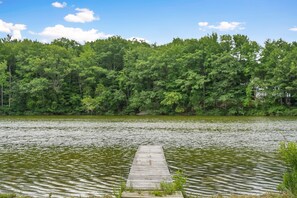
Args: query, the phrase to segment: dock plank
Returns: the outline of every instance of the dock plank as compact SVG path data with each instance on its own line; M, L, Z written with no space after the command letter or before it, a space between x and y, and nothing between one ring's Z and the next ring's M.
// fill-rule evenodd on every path
M135 155L126 184L127 187L132 188L136 190L154 190L160 187L161 181L172 182L172 178L170 174L164 154L162 146L158 145L141 145L138 149Z
M122 194L122 198L155 198L155 196L150 193L151 192L145 191L143 192L125 192ZM175 194L171 195L163 196L163 198L183 198L183 196L181 192L176 192Z

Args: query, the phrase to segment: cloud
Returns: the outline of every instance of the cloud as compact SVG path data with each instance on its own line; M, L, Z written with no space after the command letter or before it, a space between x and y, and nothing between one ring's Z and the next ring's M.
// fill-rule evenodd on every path
M288 29L291 31L297 31L297 27L293 27L293 28Z
M26 25L22 24L18 24L8 23L0 19L0 32L4 32L5 33L10 34L12 35L12 39L16 39L18 40L22 39L21 31L26 29Z
M225 31L238 29L241 28L242 23L238 22L228 22L222 21L224 22L219 22L221 23L217 26L211 25L207 27L214 29L217 29L221 31Z
M208 26L208 22L200 22L197 24L201 27L204 27Z
M67 4L66 2L61 3L59 2L53 2L52 5L53 7L58 8L64 8L68 5Z
M96 21L94 20L99 20L99 17L95 17L93 11L86 8L76 8L77 13L73 14L69 14L64 17L65 21L70 22L82 23Z
M221 31L225 31L242 30L246 28L243 27L244 23L238 22L229 22L224 21L220 22L218 25L214 26L216 25L209 25L209 23L207 22L199 22L198 24L199 26L204 28L213 29Z
M37 34L45 38L47 40L51 40L63 37L70 39L75 40L80 43L88 42L90 41L94 41L98 39L104 39L109 37L113 35L111 35L105 34L101 32L98 32L98 30L94 29L89 30L85 31L84 30L80 28L66 27L62 25L56 25L53 27L47 27L40 33Z

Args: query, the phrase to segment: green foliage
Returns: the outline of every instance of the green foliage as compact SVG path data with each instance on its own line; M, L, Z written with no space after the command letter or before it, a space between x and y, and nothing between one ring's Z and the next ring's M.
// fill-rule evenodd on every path
M150 193L153 194L155 196L160 196L160 197L168 195L172 195L173 194L177 191L175 186L174 183L168 182L161 182L160 185L160 189L156 190L154 190Z
M288 172L284 173L283 178L283 182L278 187L278 189L288 194L294 196L292 197L297 197L297 171L290 171L292 172Z
M84 98L82 100L83 108L88 112L93 113L93 112L95 109L97 105L97 103L96 99L89 97Z
M266 40L264 48L244 35L222 35L212 34L198 39L175 39L170 43L158 46L136 41L131 41L116 37L86 43L82 45L75 41L64 38L57 39L49 44L45 44L32 40L13 41L9 38L0 39L0 114L168 114L215 115L297 115L297 46L295 42L289 43L282 40Z
M155 196L160 197L164 196L163 192L159 190L155 190L151 191L151 194Z
M297 197L297 143L293 142L289 142L287 143L281 143L280 147L279 152L283 161L285 162L288 167L287 171L284 173L283 177L283 181L279 186L279 190L280 190L292 195L292 196Z
M161 101L161 105L167 106L168 107L174 111L178 113L181 113L185 110L181 107L177 105L179 105L181 101L183 96L182 95L181 93L175 92L165 92L164 95L164 100Z
M32 198L30 196L26 196L13 194L0 194L0 198Z
M161 182L160 185L160 189L163 193L165 195L171 195L176 192L176 187L173 183Z
M184 191L184 187L186 183L186 178L183 173L183 172L179 170L177 171L176 171L174 175L173 176L173 177L175 188L177 191L182 191L182 192Z
M4 62L0 62L0 83L1 85L7 82L8 75L7 70L7 63L5 60Z
M122 193L126 190L126 183L125 182L121 182L120 187L120 188L116 190L114 188L113 194L115 198L121 198L122 197Z
M293 142L290 142L286 143L282 142L280 145L279 154L280 152L281 157L286 164L293 170L297 170L297 143Z
M177 170L173 176L173 182L165 182L165 181L160 183L160 189L155 190L151 192L153 195L158 196L162 196L171 195L177 192L178 191L182 191L180 192L185 193L184 188L184 187L186 183L186 179L182 172Z
M15 198L18 196L15 194L0 194L0 198Z

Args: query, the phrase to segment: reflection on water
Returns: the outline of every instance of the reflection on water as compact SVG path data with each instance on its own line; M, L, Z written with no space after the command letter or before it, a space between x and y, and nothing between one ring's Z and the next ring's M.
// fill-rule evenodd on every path
M204 195L223 194L260 194L268 191L275 192L277 184L281 181L281 174L284 170L282 163L277 159L276 155L262 152L237 149L222 149L212 148L206 149L172 148L166 150L166 158L170 167L173 172L177 170L182 170L188 179L186 190L188 194L200 194Z
M20 150L12 150L1 153L0 158L0 176L1 180L0 185L0 191L5 192L20 192L38 197L43 196L47 197L51 193L56 196L77 196L79 195L84 196L111 193L129 173L129 166L136 150L134 149L126 149L124 153L122 148L101 148L91 147L85 148L63 147L49 147L45 148L28 148Z
M240 194L257 194L276 190L277 184L281 181L281 177L284 167L275 154L279 142L285 139L297 141L297 123L295 118L237 118L227 119L223 117L200 119L188 119L176 117L172 120L168 118L162 119L129 119L123 118L111 119L61 118L27 119L5 118L0 119L0 193L13 192L25 194L37 197L46 196L50 193L57 197L74 196L101 195L112 192L128 175L130 166L137 148L141 144L159 144L164 145L166 158L171 172L179 169L183 170L188 179L186 191L190 194L200 195L223 194L235 193Z

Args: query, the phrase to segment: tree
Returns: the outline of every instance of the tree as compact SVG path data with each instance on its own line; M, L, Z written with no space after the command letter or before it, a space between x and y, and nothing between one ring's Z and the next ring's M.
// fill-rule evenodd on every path
M175 112L180 113L184 112L184 108L180 106L179 106L181 102L183 97L181 93L175 92L165 92L164 95L164 100L161 101L161 105L167 106L170 110L168 111L172 111Z
M7 71L7 62L5 61L3 62L1 62L0 65L0 77L1 93L1 107L5 106L4 105L4 87L7 83L8 74Z
M64 38L57 39L48 44L26 39L21 41L13 40L9 36L0 40L0 99L1 113L18 114L136 114L140 113L161 114L189 114L242 115L246 114L275 115L285 114L297 115L297 42L288 43L282 40L272 41L268 39L262 47L244 35L225 35L219 36L214 33L198 39L184 39L176 38L170 43L163 45L150 44L135 40L130 41L117 36L85 43L81 45L75 41Z

